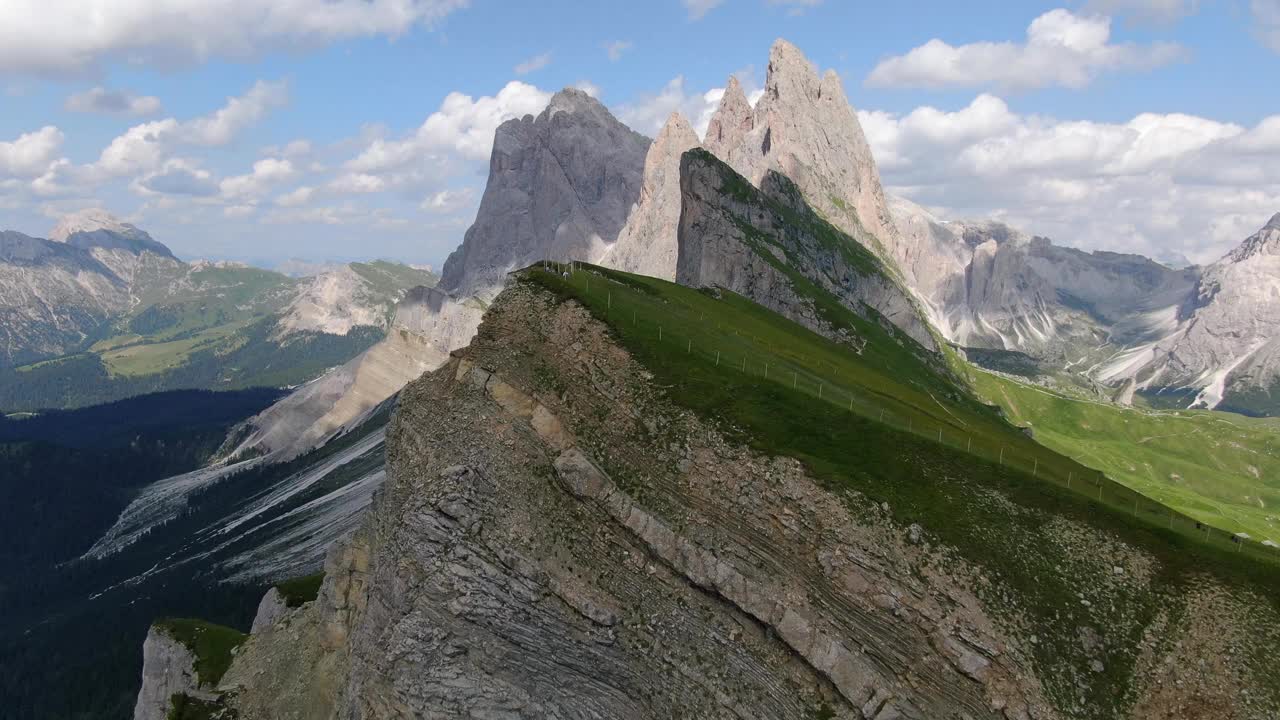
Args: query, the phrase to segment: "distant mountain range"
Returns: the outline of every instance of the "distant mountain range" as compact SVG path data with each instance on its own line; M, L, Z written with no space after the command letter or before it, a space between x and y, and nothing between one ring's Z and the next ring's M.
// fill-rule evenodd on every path
M182 388L228 389L256 384L282 386L302 383L331 366L341 364L379 339L390 324L396 304L411 287L434 285L436 277L429 272L390 262L350 263L302 279L226 261L184 263L144 231L95 209L64 218L46 240L6 230L0 239L0 409L11 410L91 404L149 391Z

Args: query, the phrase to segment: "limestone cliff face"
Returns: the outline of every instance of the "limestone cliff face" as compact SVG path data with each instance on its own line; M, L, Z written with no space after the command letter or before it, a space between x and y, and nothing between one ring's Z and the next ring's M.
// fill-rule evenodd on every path
M471 346L405 389L388 437L388 482L358 533L331 550L318 600L286 614L248 639L220 686L242 718L504 717L509 718L1000 718L1018 720L1069 717L1048 700L1037 669L1034 635L1004 603L1000 581L925 539L928 529L899 527L883 507L856 494L829 493L796 461L759 455L678 406L585 309L521 282L499 296ZM1224 651L1239 639L1232 619L1246 600L1228 597L1207 577L1179 614L1133 634L1081 628L1085 653L1140 640L1132 717L1182 716L1205 701L1222 710L1206 717L1254 718L1267 701L1237 692L1252 671L1245 656ZM1035 519L1063 525L1057 541L1071 545L1091 582L1118 602L1143 588L1153 560L1127 545L1108 545L1102 567L1084 561L1097 555L1098 532L1073 520ZM1215 647L1213 667L1194 665L1186 655L1192 647ZM1116 561L1131 571L1113 575Z
M602 104L580 90L566 89L556 94L542 114L505 122L497 129L490 164L490 174L475 222L465 235L462 245L449 256L442 271L441 288L459 297L492 296L501 289L506 272L545 258L561 260L594 260L604 253L616 239L640 195L646 154L651 141L617 121Z
M832 70L820 76L798 48L784 40L777 40L771 48L764 93L747 121L744 116L745 98L732 80L710 127L715 129L716 142L707 142L710 150L757 186L769 171L779 172L794 182L810 205L841 230L879 254L892 265L898 261L901 242L882 189L876 164L857 118L844 93L840 77Z
M681 205L680 182L680 158L686 151L699 146L697 135L684 117L678 113L672 113L648 152L645 162L643 186L638 204L629 217L616 242L600 261L601 265L629 272L670 280L674 280L677 258L677 235Z
M195 656L183 643L172 637L157 626L153 626L149 631L143 646L143 668L142 683L135 705L134 720L167 720L172 706L172 700L175 695L183 694L195 697L212 697L206 689L202 690L195 668Z
M815 213L788 179L771 172L762 181L758 191L730 168L706 152L691 151L681 161L681 212L676 282L695 287L717 286L729 289L821 333L833 336L834 328L823 318L820 308L797 284L808 281L837 298L844 306L872 322L883 317L926 349L937 350L936 342L907 291L900 286L878 258Z

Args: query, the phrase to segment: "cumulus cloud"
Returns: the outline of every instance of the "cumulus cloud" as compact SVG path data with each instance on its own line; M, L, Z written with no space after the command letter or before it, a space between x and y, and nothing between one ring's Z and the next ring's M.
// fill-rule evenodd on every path
M114 139L102 152L94 168L102 173L115 176L139 172L158 167L174 148L185 144L192 145L215 146L227 144L240 132L259 121L274 107L284 104L287 99L287 87L283 82L272 83L259 81L243 96L228 98L226 105L213 113L184 122L171 118L139 124Z
M682 0L682 3L685 8L690 20L699 20L712 10L723 3L725 0Z
M551 63L552 57L552 52L546 52L530 58L516 65L512 70L518 75L525 75L547 67Z
M1272 51L1280 53L1280 0L1251 0L1250 8L1255 27L1254 30L1259 40Z
M254 163L250 173L225 178L218 184L223 198L244 202L257 202L271 189L295 176L297 172L290 160L276 158L265 158Z
M420 182L429 177L439 178L452 172L460 165L474 167L474 162L488 160L497 126L507 120L541 112L550 100L550 94L526 83L512 80L495 95L477 98L455 91L446 96L439 109L429 115L414 132L400 139L377 137L368 142L358 155L347 162L344 169L352 176L343 182L368 187L371 181L357 181L356 176L378 177L385 186Z
M74 112L138 116L155 115L162 111L161 101L153 96L143 96L127 90L111 90L101 87L95 87L87 91L69 96L64 105L65 109Z
M915 87L932 88L992 86L1008 90L1022 90L1053 86L1083 88L1104 71L1148 70L1167 65L1185 57L1185 51L1178 45L1167 43L1139 44L1110 42L1111 20L1104 16L1081 16L1064 9L1055 9L1036 18L1028 27L1026 43L984 42L955 46L935 38L901 56L892 57L879 63L866 78L867 85L879 87Z
M144 194L171 195L183 195L195 197L206 197L216 195L219 191L219 185L213 178L211 173L186 160L175 159L167 162L161 170L138 179L134 187Z
M684 76L676 76L657 92L642 94L633 101L619 105L616 109L617 117L637 131L653 137L658 133L672 112L681 112L700 136L704 135L711 118L718 106L724 92L723 86L702 92L687 90ZM762 95L762 90L756 88L751 72L747 70L736 73L752 105Z
M456 212L470 205L475 195L475 191L469 187L459 189L447 189L428 195L421 204L421 209L432 214L448 214Z
M28 178L40 176L46 172L57 157L64 140L64 135L57 127L49 125L33 132L23 134L11 141L0 141L0 178Z
M953 217L996 216L1064 244L1158 255L1179 252L1200 262L1217 258L1280 209L1280 116L1273 116L1251 128L1186 114L1141 114L1124 123L1104 123L1019 115L1001 99L985 93L960 110L946 111L924 106L904 115L864 110L859 116L887 187Z
M316 190L310 186L300 186L289 192L283 194L276 198L275 204L281 207L297 207L306 205L311 200Z
M621 59L622 55L634 47L634 45L631 41L617 40L605 44L604 47L610 61L615 62Z
M469 4L466 0L207 0L7 0L0 4L0 72L66 75L91 71L110 61L124 61L135 65L198 62L214 57L246 58L271 50L312 46L346 38L401 35L416 27L430 27L454 11Z
M387 183L382 177L365 173L355 173L349 172L339 176L329 183L328 189L337 193L354 193L363 194L379 192L387 188Z

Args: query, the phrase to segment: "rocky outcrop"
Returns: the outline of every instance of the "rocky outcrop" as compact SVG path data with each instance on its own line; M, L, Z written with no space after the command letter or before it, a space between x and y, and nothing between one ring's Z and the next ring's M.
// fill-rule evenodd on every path
M380 261L372 264L346 264L308 278L300 287L297 294L281 312L277 334L282 336L298 332L317 332L344 335L360 325L386 328L394 317L395 306L411 288L421 286L431 287L436 283L433 275L405 266Z
M745 135L750 132L754 124L753 110L736 76L731 75L716 111L710 119L703 143L707 150L722 158L738 147Z
M593 260L601 256L615 241L640 195L649 140L615 119L601 103L580 90L568 88L556 94L542 114L507 121L497 128L490 163L489 179L475 221L460 246L448 257L442 272L441 287L457 297L479 296L490 298L500 290L509 271L543 259Z
M780 38L771 48L763 97L756 104L749 122L744 118L745 99L732 80L710 125L716 128L716 141L706 143L710 150L758 187L770 170L788 177L800 190L808 204L846 234L880 255L892 268L903 249L884 196L874 158L857 118L844 93L841 78L832 70L820 76L797 47Z
M1248 594L1229 594L1207 575L1188 585L1188 603L1161 595L1171 609L1146 626L1079 627L1070 662L1037 647L1036 630L1019 619L1015 591L946 547L936 547L927 528L899 525L884 507L853 491L829 492L798 461L759 454L678 405L584 308L522 282L499 296L470 348L406 388L389 434L387 485L359 533L331 550L319 598L249 639L220 686L242 718L306 717L713 718L1005 718L1109 717L1105 711L1076 704L1082 681L1100 676L1120 645L1134 644L1139 675L1121 706L1142 709L1135 717L1184 716L1212 695L1216 718L1265 717L1274 701L1249 680L1261 672L1244 650L1243 604L1274 618L1270 605ZM1070 571L1090 580L1090 608L1136 601L1159 573L1155 559L1079 521L1011 507L1030 526L1059 528L1049 536L1081 563ZM1217 647L1212 668L1185 657L1201 641ZM1081 623L1074 599L1062 607L1062 623ZM1067 693L1050 701L1050 682ZM992 496L995 509L1011 501Z
M645 162L644 179L639 201L614 244L600 261L601 265L629 272L674 281L677 256L677 235L681 206L680 183L680 158L686 151L699 146L697 135L684 116L673 112L649 149Z
M207 699L215 697L208 689L202 689L195 667L195 655L183 643L169 635L161 627L153 625L148 632L143 648L143 660L142 683L135 705L133 720L167 720L170 716L174 695L182 695Z
M760 191L705 150L686 152L681 163L681 211L676 282L694 287L720 287L731 290L823 334L846 338L856 331L827 311L823 296L833 298L855 314L871 322L888 321L887 331L896 327L925 349L937 350L935 340L909 294L893 278L880 259L811 210L795 185L773 171L763 178Z

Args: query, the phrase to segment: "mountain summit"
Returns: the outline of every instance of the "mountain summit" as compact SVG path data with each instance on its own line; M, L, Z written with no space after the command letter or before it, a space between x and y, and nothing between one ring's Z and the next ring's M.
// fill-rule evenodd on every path
M497 294L508 271L545 258L587 260L601 256L616 239L640 195L645 159L651 141L617 120L600 102L580 90L567 88L554 95L542 114L505 121L496 131L490 163L490 176L474 223L443 267L441 288L459 297Z
M758 187L769 169L790 178L801 190L809 204L831 220L834 225L873 250L892 259L900 238L886 203L875 161L859 122L844 93L841 78L830 70L820 77L814 67L797 47L779 38L771 48L764 93L754 109L749 124L744 116L745 98L732 79L707 132L715 129L716 139L708 148Z

